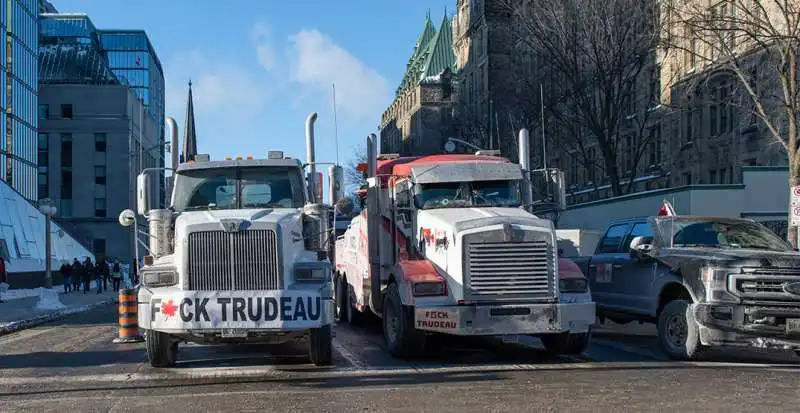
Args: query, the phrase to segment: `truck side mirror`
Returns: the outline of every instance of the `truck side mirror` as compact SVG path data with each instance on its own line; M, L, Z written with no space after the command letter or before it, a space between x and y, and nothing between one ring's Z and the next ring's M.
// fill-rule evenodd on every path
M632 257L636 258L641 259L645 258L652 250L652 246L647 238L643 236L634 237L629 246L630 252Z
M146 173L142 173L137 176L137 183L136 187L137 195L137 211L141 216L146 216L150 209L149 186L148 177Z

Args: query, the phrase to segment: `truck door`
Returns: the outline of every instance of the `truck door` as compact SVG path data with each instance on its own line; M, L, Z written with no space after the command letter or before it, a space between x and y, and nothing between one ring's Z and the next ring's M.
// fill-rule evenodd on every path
M622 250L622 243L630 229L630 224L626 222L610 226L600 241L592 258L588 269L592 296L599 307L603 308L614 309L624 308L624 298L620 296L615 277L620 273L628 254Z
M629 248L631 241L638 236L646 237L652 244L653 236L653 231L649 222L643 221L633 223L629 233L623 242L622 247L625 251L627 256L623 263L622 269L616 274L617 278L614 282L619 284L618 288L624 297L624 304L627 311L637 314L649 315L653 300L657 292L652 291L655 262L644 262L631 256Z

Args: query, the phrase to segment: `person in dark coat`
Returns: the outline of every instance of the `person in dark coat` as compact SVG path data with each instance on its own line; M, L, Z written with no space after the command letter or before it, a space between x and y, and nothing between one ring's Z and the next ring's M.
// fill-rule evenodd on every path
M95 271L94 265L88 257L84 261L82 267L83 267L82 274L83 288L84 294L88 294L90 290L91 286L91 282Z
M110 282L110 268L108 263L106 259L102 258L98 263L98 270L103 292L107 291L108 285Z
M80 287L82 282L82 265L77 258L73 259L71 275L72 273L72 287L73 291L78 292L80 291Z
M61 266L59 271L63 278L63 285L65 293L70 293L72 290L72 282L71 278L72 268L67 261L64 261Z

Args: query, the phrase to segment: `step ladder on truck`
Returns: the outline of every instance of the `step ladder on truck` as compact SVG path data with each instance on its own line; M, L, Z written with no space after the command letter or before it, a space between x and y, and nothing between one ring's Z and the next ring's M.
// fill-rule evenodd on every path
M336 240L335 271L336 311L341 319L354 324L371 313L382 319L383 336L390 353L398 357L421 356L431 333L461 336L505 336L532 335L540 338L548 352L554 354L581 353L589 341L590 327L595 322L595 310L586 279L575 264L559 257L553 222L530 213L533 208L528 136L525 129L520 134L521 164L512 163L495 152L479 151L474 154L453 154L407 157L377 154L376 135L368 136L367 188L358 193L367 208L353 219L344 235ZM563 205L563 180L545 179L560 185Z

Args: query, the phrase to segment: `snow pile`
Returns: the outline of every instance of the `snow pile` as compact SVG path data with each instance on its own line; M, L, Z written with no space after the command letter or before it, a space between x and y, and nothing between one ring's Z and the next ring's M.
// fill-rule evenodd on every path
M0 322L0 336L51 321L57 320L68 315L85 312L89 311L93 309L117 302L117 298L110 298L96 303L81 306L69 307L66 306L59 310L46 312L43 314L34 315L30 318L22 320L7 322Z
M5 301L35 297L39 296L40 294L39 288L35 288L33 289L9 289L3 292L0 292L2 295L2 299Z
M39 288L40 292L39 296L39 300L36 305L34 309L41 311L52 311L65 309L67 308L60 300L57 290L44 288Z

